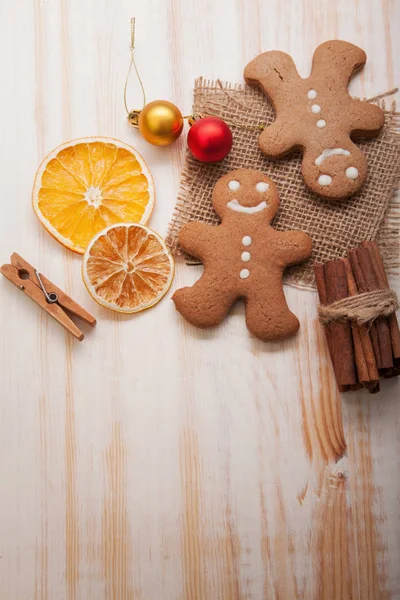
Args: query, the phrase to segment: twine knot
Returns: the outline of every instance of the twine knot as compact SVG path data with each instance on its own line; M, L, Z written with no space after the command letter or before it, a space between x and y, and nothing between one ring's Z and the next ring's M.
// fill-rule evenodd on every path
M395 312L399 307L399 301L395 292L388 289L378 289L380 290L370 291L336 301L329 305L321 305L317 308L320 320L323 324L330 324L332 321L345 320L355 321L359 325L369 322L371 322L380 317L386 317Z

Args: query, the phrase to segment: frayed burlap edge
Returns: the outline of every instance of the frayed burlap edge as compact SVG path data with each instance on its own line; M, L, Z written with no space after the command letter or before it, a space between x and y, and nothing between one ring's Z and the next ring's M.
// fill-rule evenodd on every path
M387 273L391 275L399 276L400 262L400 196L399 192L400 186L400 170L398 167L397 180L393 186L389 199L388 206L376 238L376 242L378 243ZM391 135L394 143L400 146L400 113L396 112L396 103L392 102L389 110L386 109L385 102L383 99L380 104L385 113L385 119L389 122L388 127L388 134Z
M387 200L387 207L375 238L380 248L387 272L393 275L398 275L400 266L400 246L399 242L400 222L400 197L398 193L400 185L400 162L393 166L394 182ZM192 156L187 152L184 166L181 176L181 181L177 200L169 226L166 238L166 242L173 254L179 256L185 255L179 247L179 233L181 229L191 218L188 209L190 202L189 196L193 171L188 161ZM385 99L397 90L392 90L366 100L377 104L385 111L385 140L396 146L400 149L400 113L396 113L396 105L393 101L387 109L387 103ZM195 80L194 93L194 112L196 108L196 96L205 89L212 94L213 92L224 93L229 98L229 91L236 91L243 92L246 86L248 94L257 94L258 90L238 83L234 84L226 82L207 80L202 77ZM310 289L315 289L314 280L309 277L305 281L301 278L301 265L295 276L290 269L286 270L284 276L284 282L296 287ZM343 248L344 255L348 248ZM365 239L372 240L369 235ZM207 218L204 222L211 223ZM209 105L214 103L209 99ZM190 257L186 257L190 262Z

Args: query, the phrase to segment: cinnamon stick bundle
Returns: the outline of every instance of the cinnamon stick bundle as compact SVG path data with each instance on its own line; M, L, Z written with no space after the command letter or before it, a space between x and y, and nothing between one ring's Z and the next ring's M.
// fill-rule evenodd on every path
M339 390L343 392L364 387L371 393L380 391L379 380L380 376L389 377L400 375L400 331L393 305L373 305L374 318L369 322L364 322L363 315L370 315L371 307L367 304L373 297L375 301L377 296L392 299L393 294L390 290L381 255L376 242L363 242L360 247L350 250L347 258L329 261L324 264L318 263L314 265L315 278L320 301L320 316L323 321L329 350Z
M387 276L385 270L382 258L380 254L379 249L376 243L366 241L361 244L361 248L367 248L377 279L379 288L389 290L390 288ZM387 321L389 329L389 335L391 344L393 369L394 375L399 375L400 365L400 330L395 312L388 316Z

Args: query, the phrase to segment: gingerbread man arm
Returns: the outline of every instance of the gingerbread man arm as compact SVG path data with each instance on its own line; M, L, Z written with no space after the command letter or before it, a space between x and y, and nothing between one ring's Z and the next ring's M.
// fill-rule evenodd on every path
M202 222L193 221L186 224L182 229L179 235L179 242L180 246L185 252L202 260L207 256L211 256L215 250L213 245L216 235L216 227L203 224Z
M382 128L384 124L384 112L376 105L354 99L352 103L351 118L352 137L355 139L361 137L376 136Z
M348 93L348 84L353 75L358 71L363 68L367 60L366 53L360 48L351 43L339 40L332 40L323 43L317 47L313 55L312 68L312 75L313 80L321 80L327 88L333 86L338 93L343 92Z
M285 155L293 149L299 146L299 142L296 128L289 128L285 122L278 116L275 122L264 130L259 137L259 147L264 154L272 158L278 158Z
M292 230L291 231L279 232L274 240L276 249L279 249L279 257L285 267L302 262L310 257L312 252L312 240L305 232Z

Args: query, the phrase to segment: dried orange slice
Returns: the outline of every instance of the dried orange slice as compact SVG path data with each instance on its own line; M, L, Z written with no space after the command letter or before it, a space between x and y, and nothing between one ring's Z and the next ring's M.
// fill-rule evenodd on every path
M151 307L160 301L170 287L174 272L174 264L173 259L163 239L155 232L142 225L127 223L108 227L96 235L88 245L83 258L82 272L83 280L89 292L98 303L113 310L126 313L135 313Z
M112 138L94 137L74 140L56 148L44 159L36 173L32 199L34 211L42 224L53 237L66 247L82 255L90 239L105 227L122 222L147 223L152 211L155 199L153 180L149 170L142 157L133 147Z

